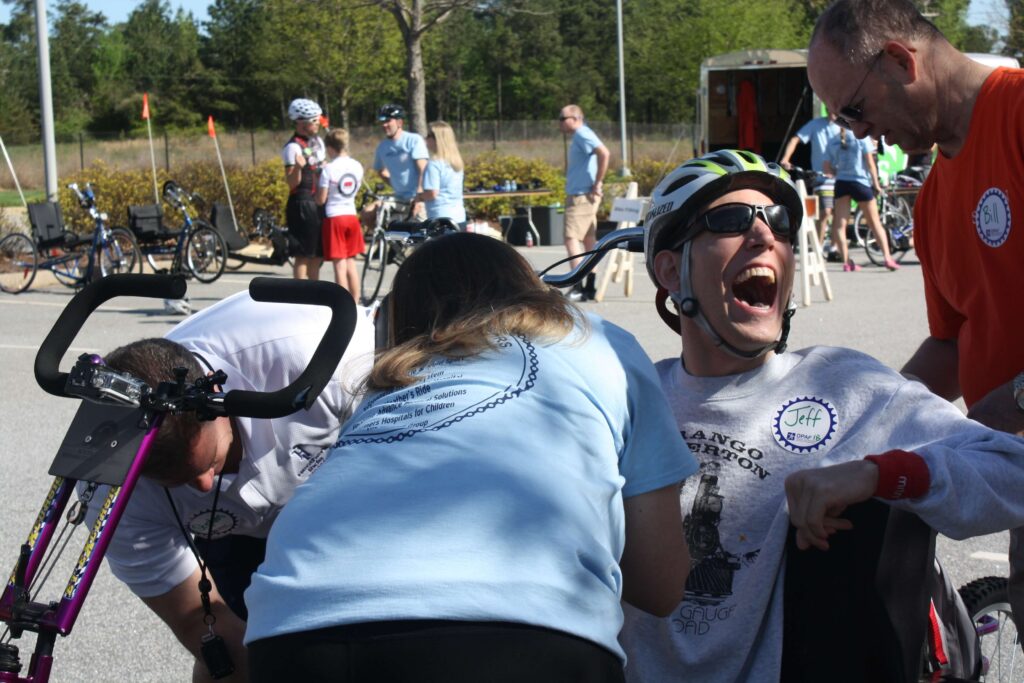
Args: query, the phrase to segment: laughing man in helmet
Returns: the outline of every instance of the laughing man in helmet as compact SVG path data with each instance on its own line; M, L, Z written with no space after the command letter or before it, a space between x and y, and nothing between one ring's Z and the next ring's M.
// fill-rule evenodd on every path
M850 523L840 517L846 505L876 497L920 516L930 527L957 539L1013 527L1024 517L1022 458L1024 441L968 421L957 408L860 351L819 346L786 353L795 265L792 247L803 219L802 203L786 171L747 151L719 151L688 161L667 176L654 190L645 224L646 268L660 291L656 302L661 316L682 339L682 355L656 364L684 440L701 464L701 477L691 477L680 490L684 527L693 562L683 602L665 619L628 608L621 640L628 656L627 677L630 681L779 681L782 660L784 551L791 522L797 529L797 546L827 550L830 535L849 533Z

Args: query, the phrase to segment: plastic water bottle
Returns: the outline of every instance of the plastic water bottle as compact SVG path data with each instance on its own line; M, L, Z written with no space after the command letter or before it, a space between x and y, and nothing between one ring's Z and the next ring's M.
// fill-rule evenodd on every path
M525 240L525 247L533 247L534 245L533 235L531 230L527 230Z

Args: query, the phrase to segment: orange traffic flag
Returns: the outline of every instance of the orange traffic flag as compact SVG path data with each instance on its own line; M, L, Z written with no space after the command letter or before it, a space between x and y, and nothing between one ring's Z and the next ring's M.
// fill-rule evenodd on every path
M212 115L208 117L208 133L210 137L215 138L216 134L213 117Z
M148 101L148 94L144 92L143 99L142 120L146 120L150 119L150 113Z
M320 117L320 123L321 127L327 128L330 125L328 116L322 115Z

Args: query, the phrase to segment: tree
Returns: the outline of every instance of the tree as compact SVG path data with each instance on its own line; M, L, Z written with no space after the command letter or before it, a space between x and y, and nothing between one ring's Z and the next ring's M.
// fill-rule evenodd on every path
M54 96L55 127L58 133L70 134L81 130L89 123L93 114L91 94L96 90L96 75L93 69L100 42L108 28L105 17L102 13L90 11L86 6L75 0L63 0L56 5L56 15L52 23L50 49L52 91Z
M423 132L426 130L426 99L425 86L426 82L423 60L423 38L426 33L451 16L455 11L468 9L477 5L479 0L370 0L376 5L392 14L396 21L405 45L405 74L407 83L406 98L411 115L411 130Z
M1008 31L1004 45L1004 50L1005 54L1016 57L1020 59L1024 58L1024 0L1006 0L1006 4L1009 12Z

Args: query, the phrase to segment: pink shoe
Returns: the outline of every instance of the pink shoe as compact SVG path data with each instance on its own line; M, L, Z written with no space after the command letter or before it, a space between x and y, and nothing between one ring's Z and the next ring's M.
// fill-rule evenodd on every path
M885 267L891 271L895 271L901 268L899 265L894 259L889 259L884 262Z
M853 262L851 258L843 266L843 272L855 272L861 270L861 266Z

